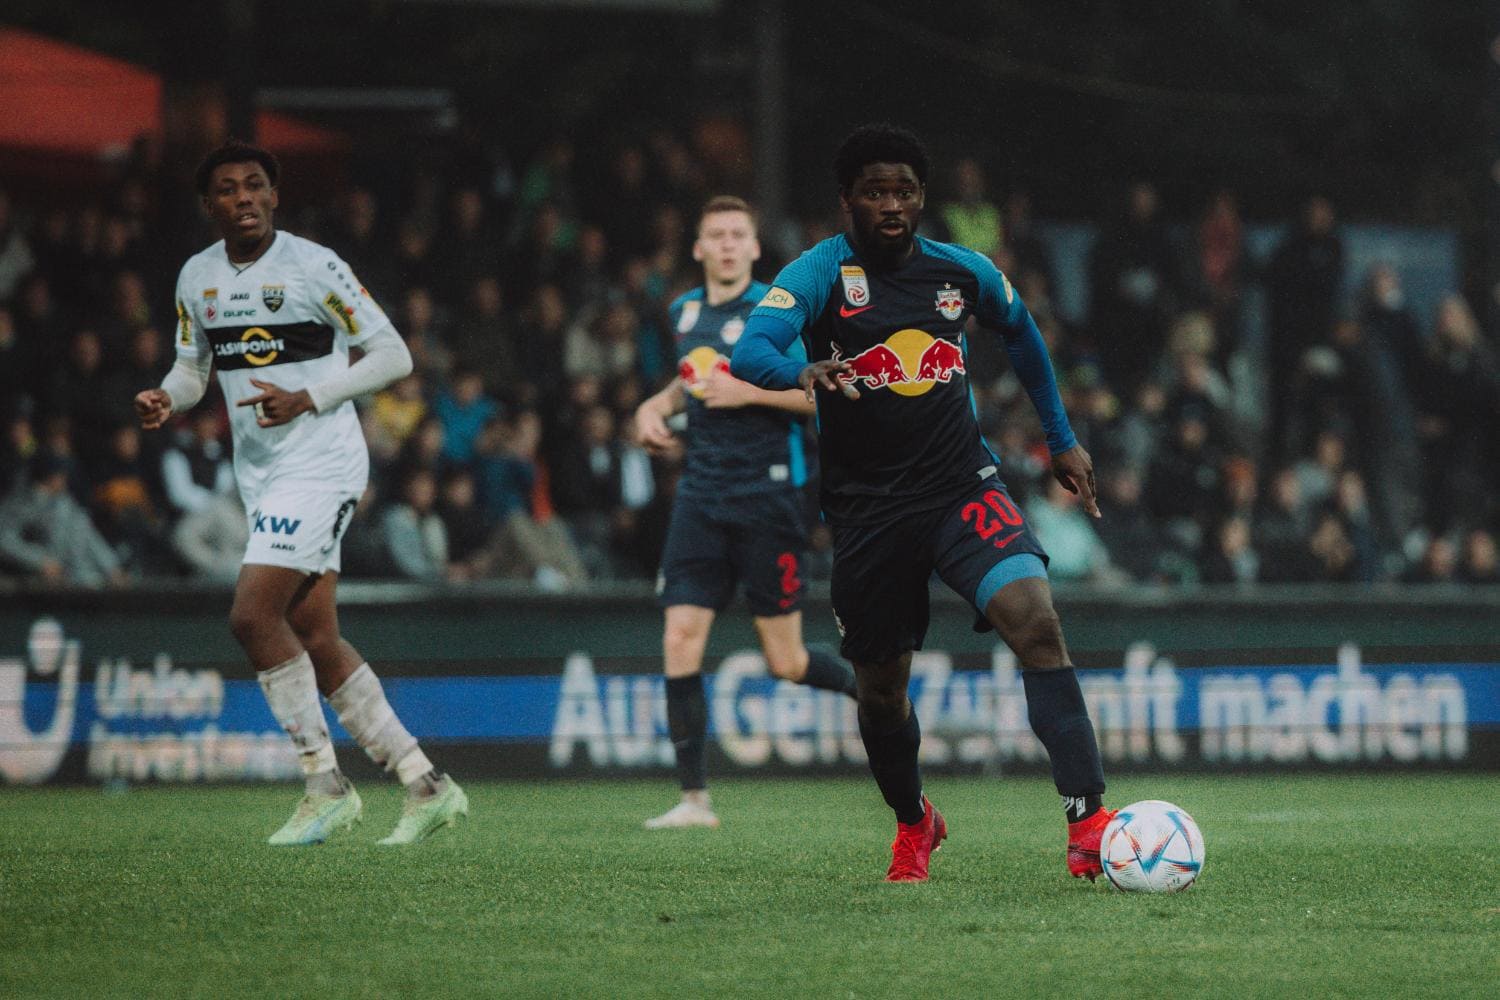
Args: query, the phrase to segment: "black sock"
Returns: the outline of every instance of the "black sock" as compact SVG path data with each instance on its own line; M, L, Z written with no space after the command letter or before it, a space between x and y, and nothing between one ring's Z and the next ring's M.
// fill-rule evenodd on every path
M825 650L809 647L809 658L806 673L802 683L809 687L843 693L851 697L856 697L855 676L851 666Z
M676 766L681 788L685 791L706 789L706 749L707 709L702 674L696 673L688 676L666 679L668 729L676 752Z
M913 708L907 719L893 730L879 734L867 723L864 712L858 712L860 734L869 759L870 769L887 804L894 810L899 821L908 824L920 822L924 815L921 778L918 763L918 750L920 743L920 727Z
M1055 669L1021 670L1027 699L1029 724L1048 752L1055 784L1063 799L1069 822L1075 822L1086 817L1099 807L1105 787L1100 753L1075 671L1071 668Z

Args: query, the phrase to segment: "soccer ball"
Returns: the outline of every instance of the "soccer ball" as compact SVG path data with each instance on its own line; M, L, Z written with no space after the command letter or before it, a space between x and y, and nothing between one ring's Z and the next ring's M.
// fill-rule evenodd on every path
M1201 871L1204 859L1204 842L1198 826L1188 813L1172 803L1158 800L1145 800L1123 807L1106 827L1101 840L1101 861L1104 872L1115 887L1127 892L1176 892L1192 885Z

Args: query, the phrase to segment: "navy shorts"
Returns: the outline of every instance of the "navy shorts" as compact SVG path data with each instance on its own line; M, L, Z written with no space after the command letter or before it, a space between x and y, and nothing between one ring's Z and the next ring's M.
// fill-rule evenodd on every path
M737 585L743 583L750 612L759 618L784 615L800 609L804 594L803 563L807 542L800 491L789 489L746 497L714 500L679 494L672 509L657 585L659 607L688 605L722 611L733 598Z
M831 592L833 609L842 638L841 655L854 662L879 663L922 647L929 621L929 580L934 572L954 591L974 605L982 620L987 601L1005 584L1024 577L1044 576L1047 556L998 476L977 484L973 492L947 507L908 515L874 526L835 526Z

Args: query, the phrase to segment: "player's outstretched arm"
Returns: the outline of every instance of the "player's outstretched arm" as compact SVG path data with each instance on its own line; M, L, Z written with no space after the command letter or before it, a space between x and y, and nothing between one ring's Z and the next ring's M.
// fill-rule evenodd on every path
M328 413L347 401L384 388L413 371L413 362L406 344L394 327L386 325L370 333L357 344L365 354L339 374L304 391L317 413Z
M170 417L173 409L171 397L161 387L140 391L134 398L134 408L143 429L152 430L160 428Z
M1102 517L1098 506L1094 471L1091 457L1081 445L1075 445L1070 449L1052 456L1052 466L1054 475L1065 488L1080 497L1086 513L1095 518Z
M837 376L852 372L852 368L847 362L836 360L824 360L807 364L798 374L797 381L808 403L815 403L815 394L818 389L842 392L847 399L856 400L861 397L852 380L845 380Z
M736 378L731 374L715 371L703 380L701 398L709 409L723 409L759 406L783 410L800 417L811 415L816 408L801 389L774 390L761 388Z
M662 454L675 450L677 442L666 422L669 417L685 409L681 378L674 378L667 386L657 393L641 402L634 414L633 432L636 442L651 453Z
M132 403L144 430L160 429L176 410L188 410L201 399L206 389L211 361L207 358L196 360L179 356L173 367L169 370L160 387L144 390L136 395Z
M799 335L797 328L783 320L753 312L734 348L731 360L731 373L734 377L765 389L784 390L798 386L803 363L787 357L786 352Z

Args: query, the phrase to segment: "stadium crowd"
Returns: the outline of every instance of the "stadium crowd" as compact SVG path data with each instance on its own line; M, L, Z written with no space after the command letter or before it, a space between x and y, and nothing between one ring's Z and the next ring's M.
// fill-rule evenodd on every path
M1462 296L1449 295L1434 317L1412 315L1392 267L1350 276L1332 202L1311 197L1264 266L1251 260L1234 194L1218 193L1187 227L1170 227L1154 187L1138 182L1100 226L1088 266L1090 315L1071 326L1053 308L1055 256L1036 226L1024 190L992 198L981 165L969 159L930 185L924 232L990 253L1027 302L1049 344L1075 430L1099 466L1103 520L1092 521L1047 474L1047 451L1031 407L991 338L971 337L969 369L983 428L1002 457L1002 472L1051 556L1052 578L1107 583L1500 582L1500 355ZM371 485L343 547L345 576L436 581L521 579L547 591L654 577L677 471L672 459L651 459L631 439L633 409L677 371L666 305L701 278L690 253L699 206L712 194L745 187L733 164L664 129L618 148L602 178L583 179L575 144L554 139L522 170L481 151L408 176L395 192L355 183L330 202L281 213L278 225L329 245L348 261L406 338L416 363L412 374L360 404L372 461ZM154 209L180 197L147 162L133 162L100 201L32 208L0 198L0 576L79 586L123 586L161 575L233 581L248 532L233 484L224 398L212 395L160 434L139 431L130 400L171 367L176 260L161 259ZM1265 338L1246 337L1245 294L1258 284L1269 303ZM764 280L800 246L765 232ZM802 247L834 231L839 219L812 218L801 225ZM830 537L815 529L811 576L827 575Z

